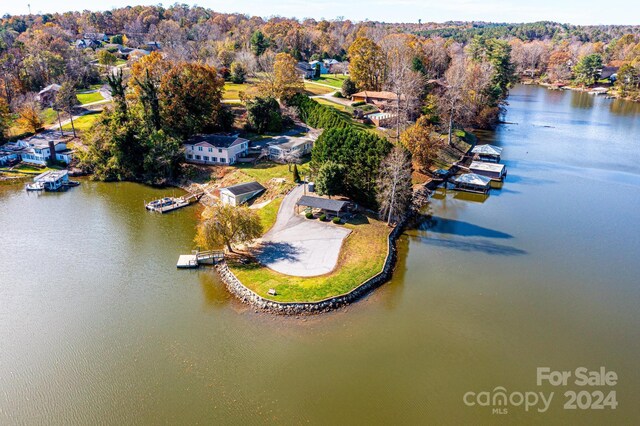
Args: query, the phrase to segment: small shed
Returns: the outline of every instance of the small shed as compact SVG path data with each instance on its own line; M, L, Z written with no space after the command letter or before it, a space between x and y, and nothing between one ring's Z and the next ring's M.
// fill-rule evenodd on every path
M257 181L240 184L220 189L220 198L223 203L235 206L238 206L248 201L265 190L265 188Z
M453 181L455 189L463 191L478 193L482 193L486 194L490 189L491 179L487 177L473 173L468 173L456 177Z
M349 202L339 200L329 199L305 195L300 198L296 204L298 207L300 206L320 209L330 214L340 217L340 215L346 208Z
M493 180L502 181L507 174L506 167L502 164L491 163L478 161L473 161L469 167L469 170L473 173L487 177Z
M472 149L472 154L476 155L483 161L496 162L500 162L502 152L503 148L487 144L485 145L481 145L477 146Z

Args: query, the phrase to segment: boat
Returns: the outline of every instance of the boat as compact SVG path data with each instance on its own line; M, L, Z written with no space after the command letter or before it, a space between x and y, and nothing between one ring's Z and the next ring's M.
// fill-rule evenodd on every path
M80 185L81 183L77 181L68 181L63 184L63 185L69 187L76 187Z
M147 210L163 213L169 212L186 206L190 204L190 202L182 197L178 198L170 197L165 197L160 199L149 202L145 206Z
M31 183L26 185L26 190L29 191L43 191L44 189L44 184L40 182L34 182L36 183Z

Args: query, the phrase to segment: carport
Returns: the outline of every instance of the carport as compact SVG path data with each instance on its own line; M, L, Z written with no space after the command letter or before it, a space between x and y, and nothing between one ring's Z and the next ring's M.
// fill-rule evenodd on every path
M300 198L296 204L296 206L300 206L320 209L330 214L340 217L340 213L344 211L348 203L347 201L336 200L323 198L304 195ZM298 211L299 214L299 208Z

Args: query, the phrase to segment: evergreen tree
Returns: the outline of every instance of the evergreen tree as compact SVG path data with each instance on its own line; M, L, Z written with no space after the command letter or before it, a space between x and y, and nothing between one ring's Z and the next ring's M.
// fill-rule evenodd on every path
M297 183L301 182L301 178L297 167L297 164L294 164L293 173L293 181Z

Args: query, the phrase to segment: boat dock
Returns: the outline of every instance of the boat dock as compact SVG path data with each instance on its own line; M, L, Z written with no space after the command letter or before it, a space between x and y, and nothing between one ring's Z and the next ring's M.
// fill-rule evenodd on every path
M152 211L162 213L167 213L189 205L192 203L196 202L204 195L204 191L200 193L192 194L186 196L180 197L166 197L146 203L145 204L146 209Z
M221 250L211 250L209 251L194 251L189 255L180 255L177 264L177 268L184 269L191 269L198 268L202 264L214 264L220 261L224 260L224 252Z

